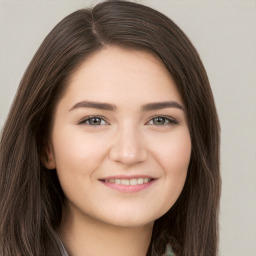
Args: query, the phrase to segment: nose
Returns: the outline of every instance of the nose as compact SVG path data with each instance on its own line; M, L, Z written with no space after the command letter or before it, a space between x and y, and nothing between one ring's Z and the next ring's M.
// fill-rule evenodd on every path
M116 134L116 135L110 150L109 156L112 161L118 162L127 165L132 165L145 161L147 157L147 153L146 148L143 142L142 136L139 133L138 129L134 128L127 128L120 131Z

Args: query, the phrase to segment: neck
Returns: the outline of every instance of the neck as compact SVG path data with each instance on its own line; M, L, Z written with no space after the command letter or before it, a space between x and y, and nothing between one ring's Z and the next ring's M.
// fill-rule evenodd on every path
M119 255L126 256L145 256L147 252L150 243L153 227L153 223L138 227L120 227L105 223L85 215L80 216L72 211L66 209L63 218L62 224L58 232L70 256L78 256L91 255L96 256L100 255L109 256L115 256Z

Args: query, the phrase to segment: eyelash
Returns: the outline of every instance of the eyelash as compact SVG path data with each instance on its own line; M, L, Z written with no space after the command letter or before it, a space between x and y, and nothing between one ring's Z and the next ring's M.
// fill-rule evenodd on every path
M106 124L104 125L108 125L110 124L106 121L105 121L104 117L100 116L91 116L87 117L83 119L78 122L79 126L80 124L83 125L98 126L103 125L101 124L91 124L90 125L90 121L94 119L98 119L105 122ZM87 123L88 121L89 123Z
M164 120L164 124L154 124L154 123L151 125L162 126L173 125L177 125L178 123L179 122L175 119L168 116L158 115L153 117L152 117L149 122L145 123L148 125L149 123L150 122L156 119L160 119Z
M145 124L148 125L162 126L173 125L177 125L178 123L179 122L175 119L168 116L158 115L153 117ZM105 117L99 116L91 116L87 117L78 122L79 125L99 126L106 125L111 125L103 118ZM162 124L157 124L153 123L151 124L149 123L157 119L163 119L161 120L165 122ZM89 122L94 120L97 119L101 122L103 121L106 123L104 124L93 124Z

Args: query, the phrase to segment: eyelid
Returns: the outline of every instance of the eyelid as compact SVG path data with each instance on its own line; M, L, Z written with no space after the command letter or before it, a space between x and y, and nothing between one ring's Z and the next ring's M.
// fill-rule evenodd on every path
M156 115L152 117L151 118L150 120L146 122L146 125L156 125L154 124L149 124L149 122L156 118L160 118L158 117L166 119L170 122L169 124L157 125L155 126L160 126L173 125L177 125L178 123L178 121L174 118L170 116L162 115Z
M98 115L91 115L89 116L84 117L77 122L77 125L81 124L80 125L96 126L104 126L102 125L94 125L86 124L85 122L93 118L97 118L101 119L105 122L107 123L103 125L110 125L110 124L106 119L105 117Z
M96 126L110 125L109 121L103 116L97 115L92 115L84 117L77 122L77 125L81 125ZM165 126L170 125L177 125L178 123L178 121L174 118L170 116L162 115L154 115L156 116L152 116L149 121L146 122L145 125ZM94 124L96 125L91 124L87 124L84 122L94 118L98 118L104 121L107 124L98 124L100 125ZM169 121L169 123L167 124L161 124L157 125L155 124L148 124L156 118L163 118Z

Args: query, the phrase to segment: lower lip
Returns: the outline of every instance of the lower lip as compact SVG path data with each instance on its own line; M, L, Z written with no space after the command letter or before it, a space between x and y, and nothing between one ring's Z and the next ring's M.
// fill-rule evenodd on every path
M120 192L129 193L133 193L137 192L142 191L150 187L156 180L152 180L147 183L142 184L138 185L125 185L119 184L108 182L101 181L104 185L112 189L116 190Z

